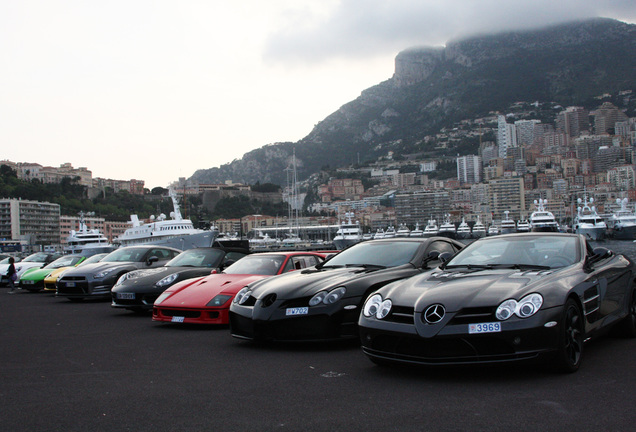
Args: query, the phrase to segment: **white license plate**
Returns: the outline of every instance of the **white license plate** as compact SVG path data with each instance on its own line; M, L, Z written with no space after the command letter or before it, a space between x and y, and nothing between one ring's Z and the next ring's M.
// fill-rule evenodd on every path
M134 300L135 298L135 293L122 293L118 292L117 294L117 298L119 299L130 300Z
M183 323L185 317L183 316L173 316L171 320L171 322L179 323Z
M21 282L26 285L34 284L34 281L32 280L25 280Z
M67 282L66 285L68 287L74 287L76 286L75 282Z
M492 323L487 323L469 324L469 334L490 333L501 332L501 323L497 322L490 322Z
M286 314L287 316L300 315L304 315L308 314L308 307L297 307L295 308L287 308L286 310Z

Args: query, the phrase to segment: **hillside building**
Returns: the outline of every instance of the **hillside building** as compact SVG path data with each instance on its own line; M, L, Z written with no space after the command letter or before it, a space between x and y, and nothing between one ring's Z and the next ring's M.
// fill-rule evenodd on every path
M0 199L0 238L6 240L20 240L29 245L31 250L41 250L42 246L55 245L60 245L60 205L46 202L17 199Z

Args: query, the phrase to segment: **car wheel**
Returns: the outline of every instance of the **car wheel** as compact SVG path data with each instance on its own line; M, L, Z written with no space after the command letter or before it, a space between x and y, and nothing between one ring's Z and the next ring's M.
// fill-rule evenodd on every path
M580 366L583 354L584 338L584 319L582 315L581 309L576 300L569 298L564 307L557 356L557 366L559 370L566 372L574 372L578 370Z
M628 307L627 315L624 319L621 324L621 329L626 337L632 338L636 338L636 288L632 289L630 301Z

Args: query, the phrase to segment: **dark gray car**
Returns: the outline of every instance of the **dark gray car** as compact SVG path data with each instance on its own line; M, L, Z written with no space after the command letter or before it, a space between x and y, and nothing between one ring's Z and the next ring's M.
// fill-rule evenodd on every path
M162 266L183 251L177 249L164 246L149 245L145 246L131 246L118 249L110 253L99 262L71 269L64 273L58 281L56 295L74 300L79 300L89 298L100 298L109 299L111 295L111 289L120 277L124 274L134 270L158 267Z

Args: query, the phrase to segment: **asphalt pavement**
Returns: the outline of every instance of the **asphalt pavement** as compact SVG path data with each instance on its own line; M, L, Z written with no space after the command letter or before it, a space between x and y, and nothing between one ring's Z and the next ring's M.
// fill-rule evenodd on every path
M155 323L149 316L111 308L108 302L71 302L48 293L20 292L9 296L6 288L0 288L0 431L450 431L634 431L636 420L636 340L610 336L586 345L584 364L576 374L558 374L548 369L529 365L421 369L374 366L362 353L357 343L259 345L231 338L228 328L201 327Z

